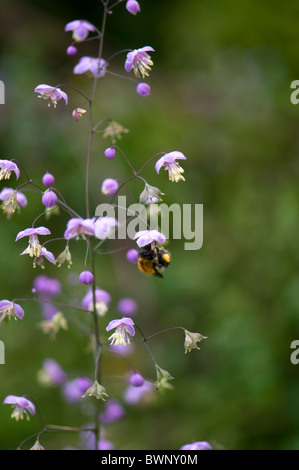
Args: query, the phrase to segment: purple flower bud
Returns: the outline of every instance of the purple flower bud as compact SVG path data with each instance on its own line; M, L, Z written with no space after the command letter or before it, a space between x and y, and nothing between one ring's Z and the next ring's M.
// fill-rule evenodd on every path
M134 15L135 15L140 12L140 7L139 3L135 0L128 0L126 4L126 8L128 11L130 13Z
M137 387L141 387L144 383L144 379L139 373L135 373L131 375L129 381L131 385Z
M92 273L90 271L86 270L80 273L79 279L81 283L89 285L93 283L94 277Z
M77 52L77 48L75 46L71 45L67 48L67 51L66 51L68 55L72 56L76 54Z
M106 158L111 159L115 158L116 151L115 150L113 147L110 147L106 149L104 153L105 153Z
M110 178L108 178L103 181L101 189L102 194L110 196L113 196L118 190L118 184L117 180Z
M53 175L47 172L46 172L43 177L42 181L45 186L49 187L53 185L55 181L55 179Z
M142 96L146 96L150 95L151 91L151 89L149 85L145 83L139 83L136 90L138 94Z
M132 263L137 263L138 259L138 251L134 249L129 249L126 255L127 260Z
M56 205L57 203L57 195L52 190L48 190L43 194L42 201L43 205L46 207L50 208Z
M137 305L136 301L130 298L125 298L121 300L120 300L117 306L119 312L125 316L130 316L135 314L137 310Z

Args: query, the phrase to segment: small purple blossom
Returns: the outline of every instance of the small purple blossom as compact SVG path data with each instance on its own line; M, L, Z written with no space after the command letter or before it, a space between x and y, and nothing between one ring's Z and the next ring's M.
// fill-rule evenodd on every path
M90 31L92 32L96 30L95 26L94 26L90 23L88 21L82 20L75 20L66 24L65 29L66 32L70 31L74 31L72 36L75 41L79 42L85 40L88 35Z
M50 208L56 205L58 200L56 193L50 189L46 191L45 192L42 197L42 203L45 207Z
M118 303L117 308L120 313L125 316L131 316L135 314L138 308L137 303L134 299L128 298L122 298Z
M48 187L52 186L55 182L55 179L53 175L48 172L46 172L43 177L42 180L43 184Z
M110 237L113 237L115 229L118 225L118 221L115 218L111 217L100 217L95 221L94 225L95 229L95 236L99 239L103 240Z
M136 233L133 240L137 239L137 244L140 248L149 244L153 242L158 242L163 243L165 242L165 238L163 234L162 234L156 230L144 230Z
M43 368L39 375L39 379L44 383L52 385L61 385L66 382L67 377L61 366L58 363L58 362L53 359L48 358L43 361Z
M115 328L116 330L108 339L112 345L116 345L120 344L124 345L130 344L130 340L129 336L135 336L134 322L131 318L123 317L122 319L112 320L106 328L106 331L110 331L110 330Z
M111 296L105 291L101 289L97 288L95 290L95 303L96 311L99 316L104 316L108 309L108 306L111 300ZM90 311L93 311L93 291L94 290L90 289L89 290L82 300L81 304L83 309Z
M24 316L24 311L20 305L12 301L10 301L5 299L0 301L0 323L5 319L15 318L16 320L17 318L22 319Z
M134 249L131 249L127 251L126 256L127 260L131 263L137 263L139 254L138 255L138 251Z
M54 87L44 84L40 84L33 90L37 93L39 93L39 98L42 98L49 101L48 105L49 107L52 103L56 108L57 103L60 99L64 99L65 103L68 104L68 95L59 88Z
M68 221L66 230L64 234L64 238L67 239L76 238L78 239L80 237L85 238L85 235L89 235L93 236L94 234L94 219L87 219L73 218Z
M169 179L173 182L177 182L181 180L185 181L185 179L182 175L184 172L183 168L176 162L177 159L181 159L185 160L186 159L185 155L181 152L177 151L172 151L174 152L167 153L158 160L155 165L156 172L158 173L163 165L169 174Z
M16 176L16 179L19 179L20 174L20 170L19 169L15 163L9 160L0 159L0 180L7 179L9 179L11 175L12 172L14 172Z
M72 56L76 54L77 53L77 49L74 45L70 45L67 49L67 51L66 51L69 56Z
M100 414L100 421L104 424L109 424L113 422L121 420L125 415L125 413L124 409L120 403L116 400L112 399L110 399L105 403L104 412Z
M109 196L113 196L117 192L119 187L118 183L116 179L108 178L103 181L101 189L102 194Z
M125 69L128 73L133 69L135 76L139 78L141 74L142 78L149 76L149 69L150 71L153 64L151 58L147 52L148 51L155 51L151 46L145 46L145 47L133 50L127 54L127 58L125 62Z
M115 450L115 448L111 441L104 439L101 438L98 442L97 448L99 449L97 450Z
M13 215L14 214L16 209L20 212L20 207L25 207L27 204L27 199L25 195L21 192L13 189L11 188L3 188L1 192L0 193L0 200L4 202L1 205L2 211L6 214L8 219L10 219Z
M17 241L22 238L28 236L29 238L29 244L27 248L27 249L22 252L21 255L25 254L29 254L31 258L32 257L39 257L41 252L41 245L39 244L38 235L47 235L51 233L50 230L44 227L39 227L35 228L31 227L33 228L28 228L18 233L16 240Z
M15 189L9 188L3 188L1 192L0 193L0 200L5 201L9 198L8 197L14 193L15 193L15 197L18 205L22 207L25 207L27 204L27 199L25 195L22 192L14 190Z
M130 376L129 381L130 384L135 387L141 387L144 383L144 379L138 372L134 373Z
M155 389L155 385L152 383L148 381L144 381L143 385L137 387L133 385L129 385L125 391L124 394L124 400L127 404L132 405L134 405L138 403L143 399L153 394L153 393Z
M33 416L35 413L35 407L33 403L24 397L23 396L21 397L13 395L9 395L4 399L3 403L5 404L9 404L13 405L13 412L11 416L13 418L17 421L20 419L23 419L24 415L26 416L27 420L29 420L29 416L28 412L32 414Z
M47 294L51 296L53 296L58 295L61 291L61 283L56 279L50 278L44 275L38 275L34 280L33 285L33 289L37 292L43 294Z
M36 265L42 266L40 267L44 268L44 259L46 259L53 264L56 265L56 261L55 257L52 252L48 251L45 247L41 247L40 255L39 256L35 258L34 263L33 263L35 268Z
M86 110L82 108L78 108L80 107L76 108L72 111L72 115L74 119L78 122L81 119L82 115L86 113Z
M84 377L80 377L69 381L64 385L63 390L63 394L66 400L72 403L75 403L81 400L82 396L85 394L88 389L92 384L92 381L88 378Z
M139 83L137 86L136 90L139 95L144 97L150 95L151 91L151 89L149 85L145 83Z
M139 3L135 0L128 0L126 4L126 8L130 14L135 15L141 11Z
M73 73L76 74L82 74L87 72L91 72L92 75L99 78L104 76L106 73L106 68L109 64L103 59L94 58L86 56L85 56L80 59L78 63L74 68Z
M180 449L181 450L212 450L212 447L208 442L204 441L197 441L199 442L194 442L190 444L183 445Z
M114 148L112 147L110 147L106 149L104 153L106 157L106 158L110 159L114 159L115 157L116 152Z
M82 272L81 272L79 276L79 279L81 283L88 285L92 284L94 280L94 276L93 275L90 271L86 270Z

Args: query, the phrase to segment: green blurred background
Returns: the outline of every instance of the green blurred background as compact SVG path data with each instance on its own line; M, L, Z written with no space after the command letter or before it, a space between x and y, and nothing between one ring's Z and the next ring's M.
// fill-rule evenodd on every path
M137 168L158 151L180 150L188 157L184 163L186 183L170 184L165 171L156 176L152 164L142 174L150 183L165 192L164 203L204 204L204 245L199 251L184 251L183 240L168 242L173 260L164 280L147 278L126 262L124 253L97 258L97 285L112 294L111 307L101 326L117 316L116 304L121 297L133 297L140 305L136 320L146 335L173 326L181 326L209 337L201 343L201 350L184 355L183 334L177 330L152 339L150 345L159 365L173 374L175 388L146 406L126 407L126 419L106 427L107 436L118 449L176 449L193 440L207 440L219 449L299 449L299 367L290 362L290 343L299 336L298 214L299 208L299 108L290 102L290 83L299 77L298 20L299 4L293 0L282 5L279 1L193 0L140 0L142 13L133 18L121 4L108 19L104 58L122 49L152 45L154 65L149 81L153 93L143 99L136 94L134 82L107 75L98 88L95 111L98 118L111 117L130 130L119 145ZM33 88L41 83L67 83L89 94L93 82L85 76L73 76L72 69L82 55L96 55L95 43L82 44L76 57L68 57L65 52L71 41L71 33L64 33L64 25L73 19L84 18L101 27L101 5L99 1L1 0L0 41L0 78L6 84L6 105L0 107L0 140L1 158L18 158L38 185L46 169L55 175L57 187L76 211L85 215L84 178L88 124L86 116L77 124L70 115L77 102L76 93L69 93L69 107L60 102L55 110L36 98ZM45 358L55 358L71 376L93 375L93 364L87 338L72 325L53 342L36 327L41 318L41 308L33 302L20 302L25 310L24 320L1 326L0 338L6 345L6 364L0 367L0 401L8 394L30 395L39 403L45 423L77 426L92 421L88 408L66 404L58 388L40 388L35 377ZM26 241L13 242L17 233L30 225L42 209L39 195L27 192L30 204L9 222L1 215L0 298L29 297L34 277L43 271L33 270L30 258L18 256L26 247ZM97 135L94 141L92 164L92 207L105 200L99 190L105 177L127 178L131 171L119 157L108 162L102 154L110 142ZM9 406L0 406L0 449L15 449L23 439L39 430L38 417L18 423L11 420ZM103 382L111 395L121 400L124 387L120 375L128 369L125 363L106 354L102 364ZM48 265L46 275L60 279L64 289L60 300L80 303L85 287L76 285L67 268ZM155 375L148 353L142 344L137 344L130 360L148 379L155 380ZM41 442L47 449L60 449L67 445L78 446L77 435L63 433L43 436ZM41 222L50 228L54 236L62 236L68 217L63 213ZM72 272L78 274L82 270L85 246L74 243ZM115 58L109 69L123 74L124 54ZM135 200L143 188L138 180L128 186ZM64 247L62 242L48 246L57 255ZM86 322L85 316L68 310L68 316ZM8 185L15 185L14 176Z

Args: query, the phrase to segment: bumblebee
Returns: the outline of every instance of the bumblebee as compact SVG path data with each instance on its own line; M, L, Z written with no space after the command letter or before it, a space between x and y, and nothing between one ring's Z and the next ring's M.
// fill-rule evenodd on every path
M143 247L143 248L139 253L138 262L138 266L141 272L149 275L153 275L157 277L163 278L162 272L169 266L170 262L170 255L168 251L163 248L161 248L156 245L149 244Z

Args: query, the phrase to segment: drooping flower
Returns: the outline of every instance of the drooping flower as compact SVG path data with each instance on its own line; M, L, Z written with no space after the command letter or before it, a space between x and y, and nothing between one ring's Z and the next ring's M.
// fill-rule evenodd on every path
M110 399L105 402L104 412L100 414L100 421L104 424L109 424L120 420L125 416L125 412L123 407L117 400L113 399Z
M14 172L16 176L16 179L19 179L20 173L20 171L17 165L13 162L9 160L1 159L0 160L0 180L7 179L11 178L10 177L12 172Z
M65 103L68 104L68 95L59 88L54 87L44 84L40 84L33 90L40 95L38 97L49 101L48 105L49 107L52 103L55 109L57 103L60 99L64 99Z
M67 377L61 366L54 359L48 358L43 361L43 368L38 371L38 380L41 384L46 386L53 385L61 385L66 382Z
M42 331L43 333L47 334L53 339L55 338L60 329L67 330L68 328L67 320L64 317L62 312L57 312L52 316L48 319L41 322L37 325Z
M183 445L180 449L181 450L212 450L212 446L206 441L197 441L199 442L195 442L188 444Z
M79 278L80 282L84 284L88 285L92 284L94 280L94 276L90 271L86 270L84 270L84 271L80 273Z
M143 79L144 77L149 76L149 72L153 63L149 54L147 54L147 51L155 51L151 46L145 46L145 47L133 50L127 54L127 58L125 62L125 69L128 73L133 69L135 75L138 79L141 75Z
M35 415L35 405L30 401L24 397L23 396L21 397L13 395L9 395L4 399L3 403L6 404L11 404L13 407L13 412L11 416L13 418L17 421L20 419L22 420L25 414L27 420L31 419L29 417L28 411L31 415Z
M116 179L108 178L103 181L101 189L102 194L109 196L113 196L117 192L119 187L118 183Z
M130 14L135 15L141 11L139 3L135 0L128 0L126 4L126 8Z
M147 203L153 202L157 202L160 200L162 200L160 196L158 195L164 195L159 188L151 186L147 182L142 192L139 197L139 202L149 204Z
M92 381L88 378L84 377L80 377L67 382L66 382L63 388L63 392L64 398L68 401L72 403L75 403L81 400L83 395L88 389L92 384Z
M68 239L75 238L79 239L81 236L84 240L86 235L90 235L93 236L95 231L94 224L94 219L89 219L73 218L68 221L66 230L64 234L64 238L68 240Z
M64 251L59 254L56 260L57 265L59 268L62 264L67 263L67 268L68 266L69 270L72 264L72 258L71 253L69 249L69 246L67 245L64 250Z
M142 230L144 231L140 231L135 234L134 239L135 241L137 238L137 244L140 248L149 244L155 241L156 242L164 243L165 239L164 235L156 230Z
M124 396L124 400L127 404L131 405L135 405L141 401L142 400L150 400L153 398L153 394L155 390L155 386L154 384L150 382L145 380L143 384L139 387L130 384L125 391Z
M41 252L41 246L38 239L38 235L47 235L51 233L50 230L44 227L39 227L35 228L31 227L33 228L28 228L18 233L16 240L17 241L22 238L28 236L29 238L29 244L26 250L24 250L21 254L21 255L25 254L29 254L31 258L32 257L39 257Z
M139 95L144 97L150 95L151 91L151 89L149 85L145 83L138 83L136 90Z
M57 204L58 199L56 194L53 190L49 189L43 194L42 199L42 203L45 207L50 208L51 208Z
M57 279L46 277L48 276L43 275L39 275L34 279L33 283L33 287L34 291L39 293L42 294L47 294L51 296L53 296L58 295L61 291L61 284Z
M132 386L137 387L141 387L144 383L145 382L143 377L138 373L136 372L130 375L129 382Z
M183 168L176 162L177 159L181 159L185 160L186 158L182 152L176 151L172 151L174 152L167 153L158 160L155 165L156 172L158 173L163 165L169 174L169 180L173 182L177 182L181 180L185 181L185 179L182 175L184 172Z
M95 305L96 311L99 316L104 316L108 309L108 306L111 300L111 297L108 292L98 288L96 288L95 291ZM89 290L82 300L82 308L91 312L93 311L93 291L94 290L90 289Z
M81 119L82 115L86 113L86 110L82 108L77 107L77 108L74 109L72 113L73 118L78 122Z
M6 214L8 220L12 217L16 210L20 211L20 207L25 207L27 204L27 199L25 195L21 192L13 189L11 188L3 188L1 192L0 193L0 200L4 202L1 205L4 214Z
M45 247L41 247L40 255L34 259L33 266L33 267L37 267L35 266L38 265L43 269L45 269L44 263L45 259L46 259L53 264L56 265L56 262L55 257L52 252L48 251Z
M103 240L107 238L113 238L115 233L115 228L119 225L117 220L113 217L100 217L95 221L94 225L95 229L95 236L99 239Z
M197 345L197 343L201 341L202 339L206 339L207 337L202 335L199 333L194 333L190 332L185 329L185 340L184 345L185 349L185 353L189 352L193 349L200 349Z
M3 320L14 318L17 319L17 318L22 319L24 315L24 311L22 307L18 304L12 301L10 301L5 299L0 301L0 325Z
M124 345L130 344L130 340L129 336L135 336L134 322L131 318L123 317L122 319L112 320L106 328L106 331L110 331L112 329L116 328L116 331L108 339L112 345L116 345L120 344Z
M139 254L138 255L138 251L134 249L127 250L126 257L129 262L134 264L137 263Z
M75 74L82 74L88 72L89 72L95 77L99 77L97 78L103 77L106 73L106 69L108 65L108 63L103 59L95 58L87 56L83 56L85 57L81 57L77 65L74 67L73 72Z
M55 182L55 177L51 174L50 173L46 172L43 177L42 180L43 184L48 187L51 187Z
M108 395L106 392L105 388L101 385L99 384L97 380L94 381L94 382L86 391L82 396L82 398L84 398L88 396L91 397L95 397L96 399L100 399L104 401L107 399L104 397L108 397Z
M95 26L94 26L90 23L88 21L82 20L75 20L66 24L65 29L66 32L70 31L74 31L72 36L75 41L79 42L85 40L88 35L90 31L92 32L96 30Z
M174 379L169 372L163 369L157 364L155 364L156 372L157 376L156 385L157 389L171 389L172 387L172 385L168 382Z
M128 133L130 131L117 122L112 120L109 123L104 130L103 134L103 138L104 138L110 137L113 145L114 144L118 141L117 140L122 138L122 134L124 133Z
M135 314L138 308L137 303L134 299L128 298L122 298L118 303L117 308L120 313L125 316L131 316Z
M111 159L115 158L116 151L115 150L113 147L110 147L106 149L104 153L106 157L106 158Z

